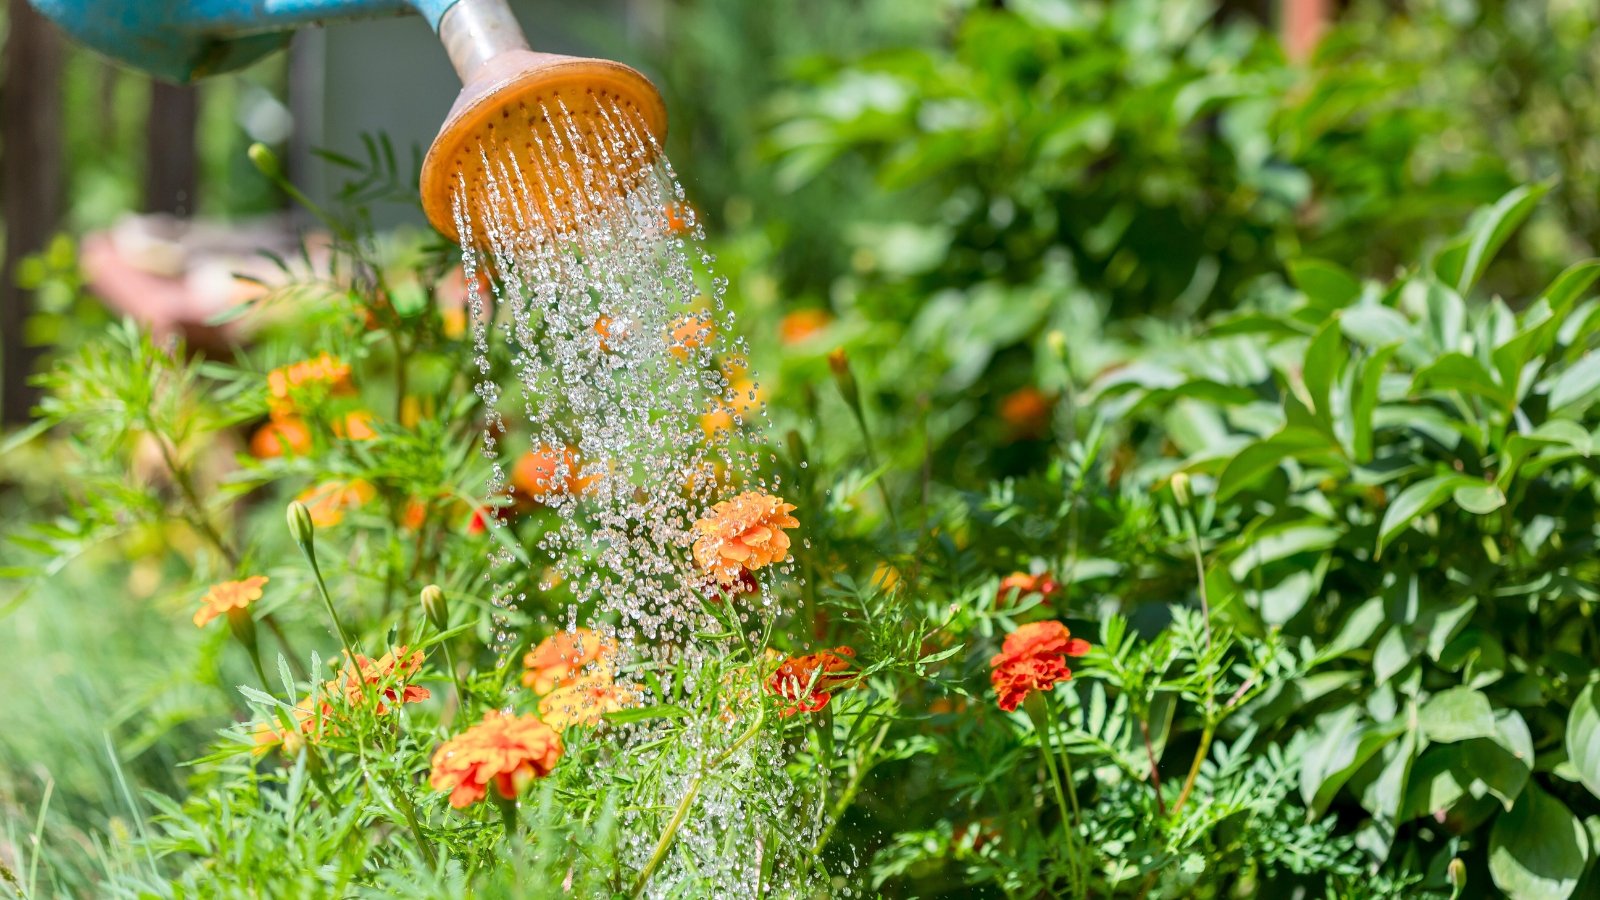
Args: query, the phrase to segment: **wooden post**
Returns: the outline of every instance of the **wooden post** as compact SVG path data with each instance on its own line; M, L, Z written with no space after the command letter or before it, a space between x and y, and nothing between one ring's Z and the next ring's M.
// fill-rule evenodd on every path
M197 183L196 131L198 120L198 95L194 86L173 84L152 80L146 127L146 147L144 191L144 208L146 212L158 212L186 218L194 211Z
M61 220L64 175L60 78L65 50L53 27L24 0L7 0L9 34L6 42L3 83L0 87L0 214L5 222L4 260L0 267L0 424L25 423L34 404L34 392L28 382L38 350L25 344L23 329L32 308L32 294L16 284L20 260L46 248Z

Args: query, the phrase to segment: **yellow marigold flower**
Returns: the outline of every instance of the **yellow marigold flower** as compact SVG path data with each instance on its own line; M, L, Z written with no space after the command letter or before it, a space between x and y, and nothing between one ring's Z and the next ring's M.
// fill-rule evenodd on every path
M340 420L333 423L332 430L336 436L354 441L366 441L376 439L378 435L376 430L372 427L377 418L370 412L365 410L359 410L348 413Z
M693 555L697 564L720 584L729 586L739 581L742 572L785 561L789 554L790 541L785 529L798 527L799 521L788 514L797 507L777 497L751 490L713 506L710 515L696 522Z
M538 694L546 694L558 688L575 684L591 665L597 673L604 673L609 679L612 665L620 649L616 642L590 629L581 627L570 631L559 631L543 640L525 655L522 683Z
M352 661L347 661L338 677L324 684L323 693L327 696L342 696L349 707L358 707L366 701L368 688L376 689L375 713L382 716L391 708L428 699L431 695L430 690L408 682L420 671L424 657L423 651L411 651L403 645L392 649L376 661L357 653Z
M590 726L596 724L604 714L628 708L637 703L637 694L615 684L609 674L598 673L580 678L573 683L557 688L542 698L539 704L539 714L546 723L560 733L573 726Z
M265 576L253 576L242 580L225 582L211 586L201 600L201 607L195 614L193 620L196 627L202 627L213 619L234 609L244 610L254 601L260 599L263 593L262 589L269 579Z
M375 488L366 480L354 479L349 481L332 481L311 487L294 498L304 504L311 517L313 525L319 528L331 527L340 523L346 512L360 506L375 496Z
M533 715L515 716L491 710L482 721L440 746L433 755L430 783L435 790L450 792L449 803L456 808L464 808L485 798L491 784L504 799L515 799L529 783L552 772L562 755L563 749L559 733Z

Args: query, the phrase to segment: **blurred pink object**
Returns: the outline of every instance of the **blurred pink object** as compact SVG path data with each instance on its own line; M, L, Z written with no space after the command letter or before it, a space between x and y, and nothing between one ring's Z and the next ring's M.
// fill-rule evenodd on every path
M237 317L219 325L210 324L226 311L264 295L269 288L286 282L291 278L261 252L268 249L291 261L299 258L297 239L286 217L274 217L239 223L191 221L160 214L127 217L110 229L85 235L80 250L81 265L89 287L113 312L133 318L158 335L180 335L195 346L218 349L245 338L254 329L251 316ZM261 280L267 287L244 278L240 274Z

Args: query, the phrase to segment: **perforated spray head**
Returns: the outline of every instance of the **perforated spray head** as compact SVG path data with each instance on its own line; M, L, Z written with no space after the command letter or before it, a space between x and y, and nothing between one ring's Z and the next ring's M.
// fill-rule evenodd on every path
M488 206L490 173L514 158L524 192L518 202L522 214L540 216L560 229L574 221L574 205L587 202L575 184L584 165L608 164L617 178L588 188L625 188L644 173L638 157L619 158L609 150L612 138L620 134L635 136L634 146L653 155L666 138L666 108L656 88L639 72L621 63L532 51L504 0L460 0L440 20L439 33L464 86L424 160L420 187L423 207L432 225L455 240L461 239L452 197L463 189L470 207ZM473 241L481 243L484 235L474 234Z

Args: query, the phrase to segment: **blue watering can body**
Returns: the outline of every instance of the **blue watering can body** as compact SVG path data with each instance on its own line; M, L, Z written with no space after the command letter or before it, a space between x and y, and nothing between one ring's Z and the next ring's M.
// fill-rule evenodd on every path
M307 24L342 19L420 13L436 31L444 15L459 0L30 0L37 10L63 28L76 40L120 62L167 80L185 81L240 68L284 46L293 30Z

